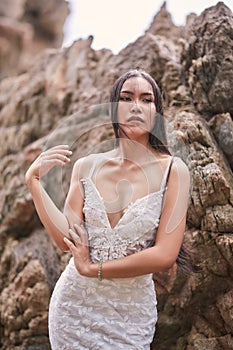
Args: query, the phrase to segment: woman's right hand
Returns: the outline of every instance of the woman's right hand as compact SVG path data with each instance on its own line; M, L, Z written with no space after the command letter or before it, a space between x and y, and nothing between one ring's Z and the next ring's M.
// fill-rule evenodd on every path
M28 183L33 179L39 179L47 174L53 167L58 165L63 166L68 162L70 162L70 158L68 158L72 155L72 151L69 150L69 146L67 145L59 145L54 147L53 147L41 153L31 165L27 171L25 175L25 180L26 184L30 184Z

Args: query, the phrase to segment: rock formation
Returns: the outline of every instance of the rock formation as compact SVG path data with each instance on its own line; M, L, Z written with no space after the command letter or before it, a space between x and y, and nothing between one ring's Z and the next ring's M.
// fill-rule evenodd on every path
M62 28L68 12L68 7L64 0L35 1L33 0L2 0L0 4L0 80L7 76L25 72L34 62L35 55L42 52L44 48L60 47L62 42L63 36Z
M232 318L233 302L233 181L232 177L233 131L232 111L233 55L232 45L233 13L221 2L205 11L199 17L191 15L182 30L174 26L164 5L144 35L115 55L109 50L94 51L91 46L92 38L77 41L69 48L48 50L36 58L30 68L22 71L20 66L17 71L9 60L7 71L4 61L0 67L3 76L11 75L1 81L0 92L0 155L0 347L4 350L40 350L49 349L47 326L48 304L53 287L69 258L69 254L61 254L48 237L35 212L31 197L24 183L24 175L29 165L43 149L59 143L67 143L74 149L73 162L63 171L58 168L43 180L48 191L61 209L68 189L72 164L77 158L94 151L104 150L112 145L113 134L108 115L108 101L110 88L113 82L120 74L133 67L139 66L147 70L158 82L164 94L165 115L170 149L174 155L180 156L188 165L191 173L192 184L185 239L185 245L191 248L197 256L202 271L194 275L186 275L175 266L171 270L155 275L155 283L158 296L159 320L152 350L204 350L233 349L233 322ZM15 1L14 20L28 17L19 9L19 4L27 4L23 8L30 8L31 1ZM12 17L12 10L5 6L0 5L0 13ZM12 31L6 29L6 35L13 35L16 30L12 24ZM48 1L39 5L41 10L47 8ZM17 44L11 43L18 50Z

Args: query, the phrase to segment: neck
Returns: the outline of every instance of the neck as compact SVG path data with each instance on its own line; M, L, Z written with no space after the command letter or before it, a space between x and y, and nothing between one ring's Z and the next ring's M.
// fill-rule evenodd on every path
M138 140L133 140L125 138L121 138L119 144L119 146L116 151L117 151L117 157L119 157L120 158L122 162L128 161L140 163L140 162L144 162L147 160L152 159L150 158L155 156L152 152L152 147L148 144L148 139L143 142L139 142Z

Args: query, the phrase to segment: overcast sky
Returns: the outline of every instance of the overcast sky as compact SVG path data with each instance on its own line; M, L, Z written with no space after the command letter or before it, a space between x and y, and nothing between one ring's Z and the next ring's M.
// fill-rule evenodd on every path
M94 35L94 40L92 46L95 49L108 48L117 53L131 42L136 40L149 26L155 14L158 12L164 1L162 0L68 0L71 12L65 23L64 30L64 39L63 46L70 46L74 40L80 38L86 38L90 35ZM187 14L192 12L199 14L206 8L217 4L218 0L166 0L167 8L173 18L174 23L178 25L184 24ZM233 11L233 0L224 0L223 2Z

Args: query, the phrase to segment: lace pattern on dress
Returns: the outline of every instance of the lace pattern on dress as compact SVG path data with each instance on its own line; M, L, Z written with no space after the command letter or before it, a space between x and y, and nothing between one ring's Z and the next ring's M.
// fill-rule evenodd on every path
M152 274L132 278L104 279L100 282L97 278L89 278L80 276L75 267L72 257L70 262L60 277L54 289L50 304L49 315L49 333L52 350L149 350L154 334L157 319L156 300L156 295L152 278ZM83 211L85 216L85 222L89 237L90 251L92 261L114 259L129 255L153 245L160 218L163 198L168 170L166 170L162 182L160 191L152 193L138 200L129 206L121 219L115 227L111 228L103 202L90 176L82 180L85 192L85 199Z

